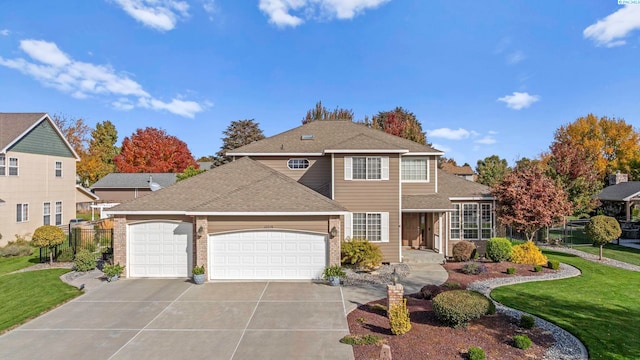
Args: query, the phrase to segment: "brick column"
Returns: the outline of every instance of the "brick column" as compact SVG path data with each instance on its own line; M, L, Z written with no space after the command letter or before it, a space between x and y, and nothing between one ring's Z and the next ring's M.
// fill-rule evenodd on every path
M208 274L208 263L207 259L208 251L208 235L209 231L208 224L208 218L205 216L197 216L195 222L194 241L194 249L193 253L194 257L194 265L201 266L205 266L205 274L209 275Z
M333 238L329 237L329 265L341 265L341 260L340 247L342 239L343 233L341 227L341 221L340 216L330 216L328 224L328 234L335 227L337 231L337 235Z
M113 233L113 260L114 264L120 264L124 266L126 265L126 219L124 215L119 215L112 219L114 224ZM125 271L122 275L122 277L126 277L127 272L125 268Z
M402 285L400 284L396 284L398 285L387 285L387 312L388 314L391 309L392 305L398 303L402 304L403 302L403 298L404 290Z

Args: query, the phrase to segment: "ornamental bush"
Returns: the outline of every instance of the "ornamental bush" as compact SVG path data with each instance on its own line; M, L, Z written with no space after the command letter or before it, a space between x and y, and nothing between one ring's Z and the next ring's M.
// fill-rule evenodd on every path
M513 343L515 347L520 349L525 350L531 347L532 346L532 342L530 338L526 335L515 335L513 338Z
M615 218L603 215L599 215L591 218L585 227L584 232L593 241L593 245L600 247L599 257L602 261L602 249L604 245L620 237L622 232L619 224Z
M512 275L515 274L517 269L513 267L510 267L506 269L507 274L508 274Z
M495 262L509 261L512 253L512 245L510 241L506 238L491 238L487 243L486 250L486 254L488 258Z
M396 303L392 304L388 312L389 319L391 332L395 335L401 335L406 333L411 330L411 324L410 320L409 311L406 305L406 299L403 299L403 303Z
M477 275L485 273L488 271L486 265L476 262L470 262L464 264L461 270L464 273L470 275Z
M83 272L90 271L96 268L96 256L92 253L84 249L78 252L75 257L75 267L76 271Z
M476 248L475 244L469 241L464 240L457 243L453 246L452 253L453 257L455 261L469 261L473 255L474 251Z
M437 319L442 323L448 326L455 327L466 325L469 321L480 317L487 314L491 314L495 313L495 306L492 301L483 295L477 292L465 290L453 290L441 293L434 297L432 303L433 309Z
M519 322L519 326L524 329L532 329L535 325L535 320L533 316L529 315L522 315L520 318Z
M468 351L468 359L471 360L484 360L485 358L485 353L483 349L479 347L470 347Z
M549 260L547 265L548 267L549 268L553 270L558 270L560 266L560 262L557 260Z
M57 226L49 225L44 225L37 228L33 234L31 244L36 247L46 247L50 249L49 253L50 255L50 264L54 263L53 262L53 249L58 245L62 244L66 240L66 236L63 230Z
M511 259L512 262L518 264L542 265L546 265L548 260L542 253L540 249L531 241L528 241L524 243L519 245L513 246L512 250Z
M0 257L28 256L32 254L33 250L29 242L23 239L18 239L15 241L9 241L4 247L0 247Z
M343 264L355 265L360 268L367 270L375 269L381 265L382 261L382 253L379 247L365 239L354 239L350 241L342 242L341 247L341 260Z

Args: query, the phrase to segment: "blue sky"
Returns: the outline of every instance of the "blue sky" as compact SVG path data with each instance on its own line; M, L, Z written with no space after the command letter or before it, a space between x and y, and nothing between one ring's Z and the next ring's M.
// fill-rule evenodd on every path
M622 118L637 127L640 119L640 1L629 0L627 6L615 0L439 1L407 0L73 0L62 1L8 0L0 2L0 112L45 112L84 118L89 125L109 119L116 125L120 140L146 125L161 128L185 141L196 158L218 152L223 131L232 120L255 118L267 136L298 126L307 110L320 100L328 107L352 108L358 119L401 106L418 116L429 142L459 162L475 165L477 160L496 153L511 163L522 156L534 157L547 149L557 128L589 113Z

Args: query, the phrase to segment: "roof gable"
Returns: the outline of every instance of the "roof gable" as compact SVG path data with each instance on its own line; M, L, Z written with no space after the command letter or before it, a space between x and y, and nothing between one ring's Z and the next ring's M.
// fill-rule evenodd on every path
M631 181L617 184L606 187L598 194L593 197L601 200L610 201L628 201L635 197L640 196L640 181Z
M55 124L46 113L0 113L0 153L11 151L74 158L79 160L78 156Z

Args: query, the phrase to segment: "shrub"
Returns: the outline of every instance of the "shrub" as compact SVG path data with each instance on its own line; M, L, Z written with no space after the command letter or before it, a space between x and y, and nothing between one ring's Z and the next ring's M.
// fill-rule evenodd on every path
M326 280L330 278L331 277L337 277L342 278L346 276L346 274L343 269L340 265L331 265L333 266L328 266L324 268L323 274L323 278Z
M382 253L378 246L364 239L354 239L347 242L343 242L341 245L341 260L343 264L355 265L358 267L368 270L373 269L380 266L382 261Z
M451 290L456 289L460 289L461 287L460 283L456 282L447 282L443 284L442 283L442 287L444 287Z
M485 358L485 353L483 349L479 347L470 347L468 351L468 359L471 360L484 360Z
M515 347L520 349L525 350L531 347L532 346L532 342L530 338L526 335L515 335L513 338L513 343Z
M509 261L512 253L512 245L510 241L506 238L492 238L487 242L486 249L486 254L488 258L495 262Z
M532 329L535 325L535 320L533 316L529 315L522 315L520 318L519 325L521 328L528 329Z
M91 242L87 242L83 244L82 243L81 249L84 249L92 253L96 252L97 247L95 243Z
M9 241L4 247L0 248L0 257L28 256L32 254L33 250L29 242L23 239L19 239L15 241Z
M508 275L509 274L511 275L516 273L516 268L512 267L510 267L506 269Z
M426 300L430 300L437 295L442 292L442 290L439 286L435 285L427 285L423 287L422 287L420 291L420 296L421 298Z
M584 229L585 234L592 240L594 246L599 246L600 248L599 258L602 260L602 250L603 246L617 238L622 234L620 226L616 219L612 217L602 215L598 215L591 218Z
M518 264L543 265L547 264L547 259L542 253L538 247L531 241L528 241L519 245L513 246L511 258L511 262Z
M464 264L461 270L464 273L470 275L478 275L487 272L487 268L484 264L476 262L471 262Z
M403 303L396 303L392 304L390 309L388 313L391 332L395 335L401 335L406 333L411 330L411 324L410 320L409 311L406 305L406 299L403 299Z
M71 248L66 248L59 251L58 250L57 257L57 261L60 262L73 262L74 260L74 256L73 249Z
M384 342L382 336L371 334L366 334L361 336L357 335L347 335L340 339L340 342L345 344L352 345L379 345Z
M437 319L444 324L453 327L457 327L461 325L466 325L470 320L475 319L487 314L491 314L495 313L495 307L491 300L479 293L466 290L454 290L441 293L434 297L432 303L433 309Z
M60 228L56 226L50 225L44 225L36 229L32 237L32 245L38 247L48 247L51 251L49 252L50 256L50 264L54 263L53 262L53 250L56 246L61 244L65 241L66 237L64 231Z
M105 264L103 268L103 273L107 276L108 280L114 277L115 276L120 276L124 271L124 266L122 266L118 263L114 265L109 264Z
M542 272L542 266L538 265L534 266L534 272Z
M548 268L549 268L553 270L558 270L560 266L560 262L557 260L549 260L547 264Z
M376 303L372 303L374 304L369 305L369 309L376 312L385 313L387 312L387 308L385 305Z
M453 246L452 253L453 257L455 261L466 261L470 260L476 247L473 243L469 241L464 240L457 243Z
M75 261L75 267L76 271L83 272L90 271L96 268L96 258L94 254L88 251L83 249L76 254Z

